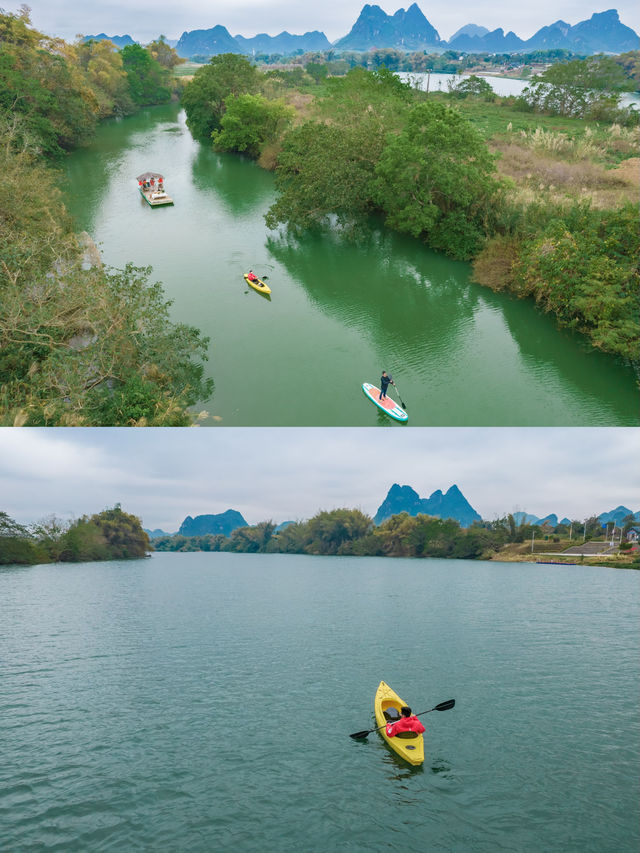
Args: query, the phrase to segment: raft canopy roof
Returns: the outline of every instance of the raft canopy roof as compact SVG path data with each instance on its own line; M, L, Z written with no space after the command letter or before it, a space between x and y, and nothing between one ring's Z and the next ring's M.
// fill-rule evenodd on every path
M163 180L163 175L159 173L151 172L146 172L138 176L136 180L141 181L148 181L153 178L154 179L158 179Z

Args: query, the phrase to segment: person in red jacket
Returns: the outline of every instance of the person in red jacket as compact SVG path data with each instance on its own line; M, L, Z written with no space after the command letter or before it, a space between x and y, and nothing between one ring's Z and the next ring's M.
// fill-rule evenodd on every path
M396 723L388 723L386 727L386 732L389 737L393 737L403 732L414 732L418 734L425 732L425 727L417 717L412 715L411 707L404 706L400 709L402 716Z

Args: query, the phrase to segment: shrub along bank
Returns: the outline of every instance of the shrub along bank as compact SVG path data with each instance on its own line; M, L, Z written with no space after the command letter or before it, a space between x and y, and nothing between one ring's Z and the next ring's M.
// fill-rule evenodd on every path
M29 565L52 562L78 562L104 560L137 559L145 557L149 547L149 541L138 518L122 511L120 504L91 516L85 516L70 523L61 522L53 516L48 519L30 527L17 523L4 512L0 512L0 565L17 564Z

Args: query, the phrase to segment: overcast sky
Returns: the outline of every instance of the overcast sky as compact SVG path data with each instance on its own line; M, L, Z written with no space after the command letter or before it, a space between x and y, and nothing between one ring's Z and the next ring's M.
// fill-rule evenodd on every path
M393 482L411 486L424 498L455 483L483 518L491 519L520 509L542 517L550 513L579 519L624 505L636 512L640 507L640 430L619 428L443 428L415 429L300 428L66 429L5 429L0 430L0 509L24 524L55 514L63 519L96 512L120 502L125 510L141 517L144 527L175 532L186 516L222 512L229 508L239 510L250 524L270 519L276 522L309 518L319 510L354 506L373 516Z
M73 40L77 34L92 35L105 32L109 35L129 34L135 39L145 42L162 34L176 39L185 31L223 25L234 35L253 36L260 32L275 35L285 30L297 35L312 30L322 30L330 41L346 35L357 18L364 4L363 0L326 0L318 5L301 0L183 0L179 3L169 0L117 0L90 2L86 0L28 0L34 26L45 33ZM612 6L586 4L581 0L539 0L535 3L514 4L510 2L477 3L472 0L459 0L455 3L428 3L423 1L417 4L444 40L464 25L471 22L492 29L502 27L505 31L512 30L523 39L529 38L540 28L561 19L573 25L590 17L593 12L602 12ZM640 28L640 4L635 0L618 0L615 4L622 22L638 32ZM411 0L377 3L388 15L411 5ZM21 2L2 2L5 11L18 11Z

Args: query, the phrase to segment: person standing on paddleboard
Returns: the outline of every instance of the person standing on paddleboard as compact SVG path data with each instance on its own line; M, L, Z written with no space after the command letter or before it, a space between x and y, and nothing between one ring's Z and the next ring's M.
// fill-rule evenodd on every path
M389 384L395 385L391 376L389 375L383 370L380 382L381 386L381 391L379 396L379 400L386 399L387 393L386 395L387 389Z

